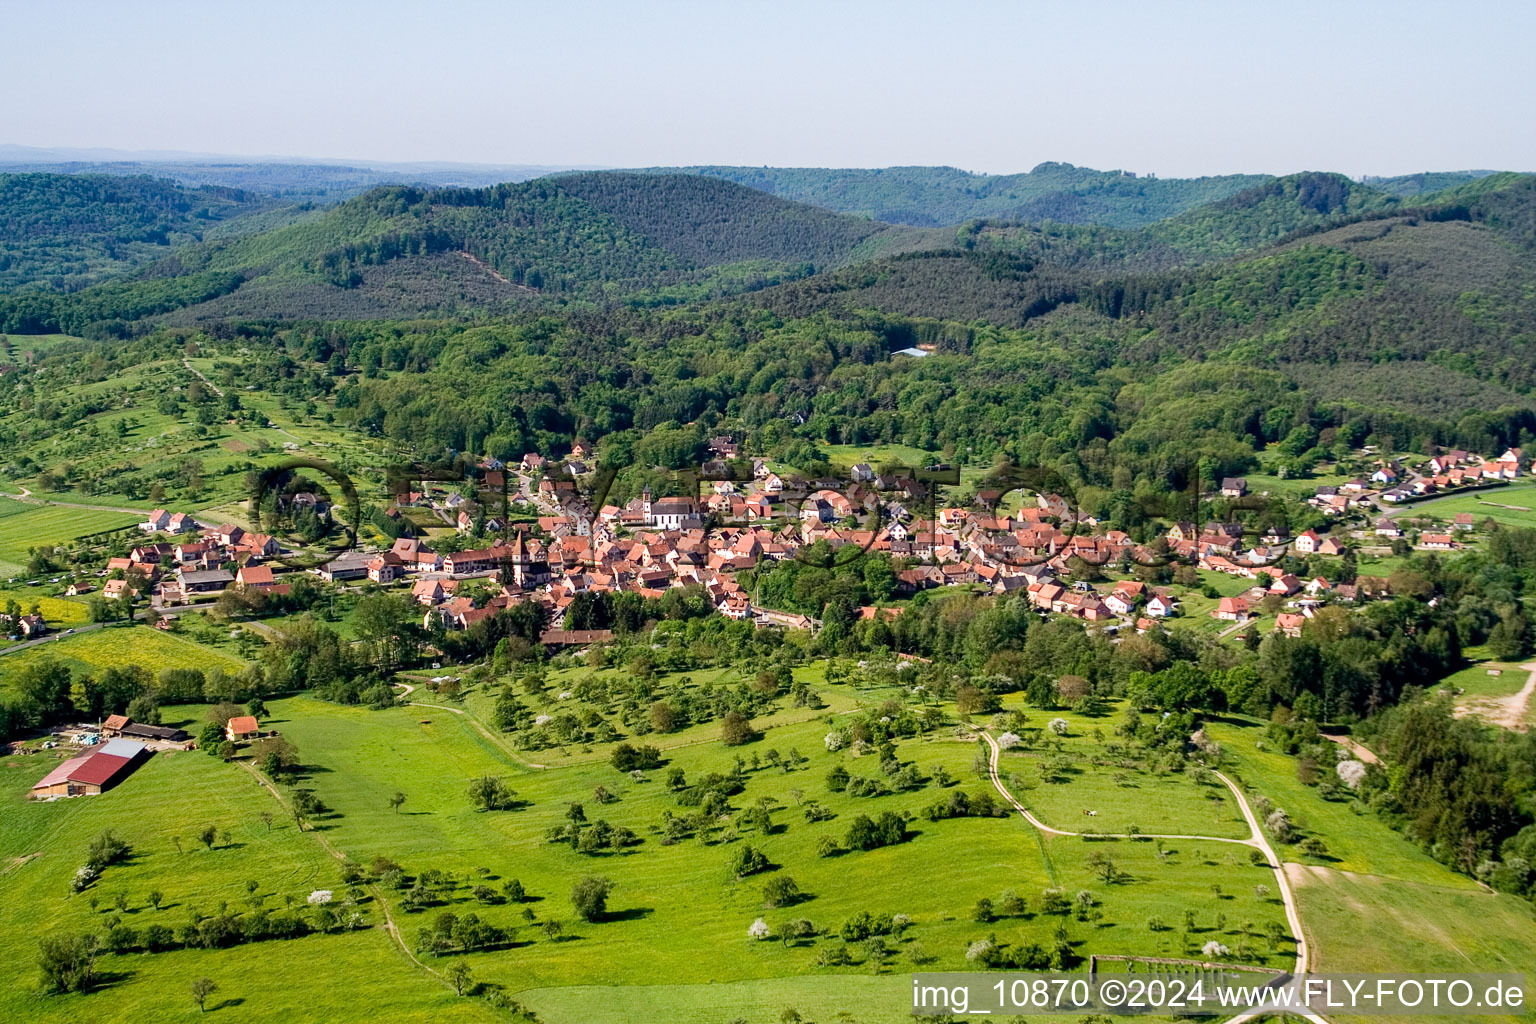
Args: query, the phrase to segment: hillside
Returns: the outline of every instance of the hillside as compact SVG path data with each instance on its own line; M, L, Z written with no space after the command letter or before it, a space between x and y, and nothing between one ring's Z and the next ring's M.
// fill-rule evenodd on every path
M234 189L210 187L189 188L164 180L141 176L49 174L0 174L0 292L31 284L62 291L73 291L131 267L155 260L174 248L200 240L212 227L262 208L259 198Z
M1354 215L1388 208L1399 202L1394 196L1357 184L1342 175L1306 172L1270 181L1148 227L1147 234L1188 255L1204 258L1232 256L1277 242L1290 233L1348 219Z
M1377 190L1401 197L1421 196L1460 186L1500 172L1488 170L1468 170L1447 172L1425 172L1387 177L1367 176L1361 179L1361 183Z
M1026 173L1007 175L977 174L948 167L897 167L874 169L777 168L706 166L649 169L649 173L693 174L725 179L788 199L890 223L924 226L952 225L979 218L1032 222L1044 220L1123 227L1144 225L1217 200L1270 179L1268 175L1232 175L1191 179L1162 179L1047 162Z
M334 207L291 216L270 231L188 247L140 274L65 298L13 295L0 300L0 322L7 330L83 329L102 321L131 321L199 307L176 315L183 321L233 316L346 318L476 309L521 301L600 302L661 290L682 289L670 300L708 298L763 286L884 251L927 243L925 235L774 198L744 187L695 176L595 174L470 189L383 187Z

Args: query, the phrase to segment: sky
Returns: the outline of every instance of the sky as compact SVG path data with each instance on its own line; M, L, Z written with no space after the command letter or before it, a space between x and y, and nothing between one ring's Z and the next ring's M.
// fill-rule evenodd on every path
M1169 176L1329 169L1354 176L1471 168L1536 170L1536 64L1527 50L1536 32L1536 2L1333 0L1184 2L1180 0L1013 2L862 0L739 2L524 0L265 0L259 4L204 0L0 0L6 66L0 102L0 143L366 160L613 166L716 164L864 167L934 163L993 173L1022 171L1048 160Z

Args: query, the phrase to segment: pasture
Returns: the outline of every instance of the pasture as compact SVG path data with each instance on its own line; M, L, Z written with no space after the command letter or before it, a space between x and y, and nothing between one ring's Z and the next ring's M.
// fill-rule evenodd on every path
M1247 838L1249 829L1229 791L1216 779L1197 780L1188 769L1172 770L1152 756L1134 749L1114 734L1118 716L1086 717L1069 712L1030 711L1030 725L1038 731L1057 718L1069 723L1068 733L1057 738L1048 732L1004 753L999 770L1014 795L1046 824L1068 831L1130 832L1199 834L1238 839Z
M1409 507L1403 515L1428 515L1447 522L1452 521L1457 513L1472 513L1479 524L1487 517L1506 525L1525 528L1536 527L1536 483L1518 483L1510 485L1418 503Z
M1302 831L1325 839L1327 857L1306 856L1297 845L1276 844L1291 879L1314 958L1313 970L1336 972L1531 972L1536 969L1536 908L1515 897L1494 894L1431 858L1369 810L1349 803L1328 801L1297 780L1295 758L1259 748L1264 729L1233 719L1208 724L1206 732L1223 746L1229 772L1254 794L1262 794L1286 811ZM1531 1021L1531 1014L1478 1020ZM1383 1021L1377 1016L1358 1020Z
M44 806L7 805L5 857L25 857L41 847L69 851L17 867L62 892L84 837L110 825L148 856L108 870L101 891L139 894L174 870L188 876L160 886L179 903L243 900L243 880L256 877L270 900L333 880L328 848L365 866L378 856L395 860L412 876L435 869L455 879L436 905L414 912L394 889L378 887L411 947L440 910L469 911L517 933L512 947L426 961L439 970L454 960L556 1024L656 1019L772 1023L790 1006L809 1019L894 1022L909 1019L906 974L914 969L966 970L968 946L989 937L1006 950L1053 946L1062 933L1076 960L1095 952L1183 955L1213 938L1242 951L1245 960L1281 965L1292 955L1289 939L1269 940L1284 912L1242 846L1215 842L1044 840L1019 816L928 819L923 810L958 790L976 796L993 791L975 772L978 744L949 724L897 743L896 760L917 769L918 787L870 797L831 788L827 771L839 764L857 778L879 777L878 757L828 749L823 738L872 699L847 687L827 687L830 706L762 716L760 740L737 747L722 745L717 727L639 739L665 745L663 767L630 775L607 763L611 745L520 753L472 713L483 699L474 693L463 704L417 691L426 703L378 711L334 705L303 696L271 701L266 721L298 747L304 784L333 810L302 836L247 770L193 752L158 758L111 794ZM453 1009L474 1021L486 1003L454 998L407 962L379 928L219 951L191 950L105 959L117 980L98 996L47 998L35 994L28 929L10 929L13 1019L43 1020L51 1009L128 1020L103 1004L121 992L127 1015L159 984L176 999L199 972L216 978L247 1020L282 1020L305 997L330 1020L362 1020L337 994L360 976L398 993L395 1020ZM741 779L725 813L701 831L668 832L668 817L692 815L665 777L676 767L690 784L714 773ZM1221 827L1196 782L1138 777L1136 788L1159 795L1146 830L1195 813L1203 829ZM843 844L853 818L887 811L909 816L910 839L896 845L822 856L824 839ZM569 821L572 803L582 804L585 820L633 830L640 843L586 854L546 834ZM608 916L593 924L579 919L568 900L573 882L590 874L614 881ZM169 837L208 818L231 828L231 846L172 855ZM468 782L485 774L500 777L516 794L514 810L478 811L468 797ZM863 910L878 919L907 914L910 924L873 942L838 934ZM1065 739L1083 762L1076 786L1117 786L1083 734ZM760 917L774 926L803 917L816 933L790 942L753 940L747 928ZM787 875L804 895L791 906L765 906L764 883ZM471 886L499 887L514 877L527 889L523 903L471 897ZM768 870L737 879L729 865L747 844L763 852ZM40 755L10 768L13 795L47 770ZM39 914L53 906L31 899L0 914ZM164 814L143 809L172 788L180 794ZM201 707L176 707L166 717L201 720ZM300 991L268 1002L265 989L290 984ZM64 921L91 921L76 897ZM977 901L995 903L992 919L978 920ZM1066 906L1050 908L1043 893L1062 891ZM270 834L259 818L263 809L278 814ZM1003 910L1008 892L1024 904Z

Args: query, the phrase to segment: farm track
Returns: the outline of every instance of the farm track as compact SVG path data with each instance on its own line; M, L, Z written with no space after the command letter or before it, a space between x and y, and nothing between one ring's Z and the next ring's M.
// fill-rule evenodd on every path
M452 984L437 971L420 960L405 941L394 919L387 900L377 886L370 884L367 889L383 913L385 930L408 961L446 987L453 988ZM291 813L291 809L277 788L250 763L241 762L241 767L250 773L284 810ZM349 858L322 834L312 829L308 832L326 852L340 863L345 863Z
M1307 972L1310 959L1309 949L1292 888L1284 864L1264 835L1255 815L1238 786L1220 770L1213 772L1233 794L1250 828L1250 838L1238 839L1202 835L1139 833L1134 835L1118 833L1081 833L1054 828L1040 820L1014 796L1001 779L999 771L1001 749L995 739L986 730L975 729L990 748L988 770L994 789L1040 833L1066 837L1137 840L1162 839L1226 843L1246 846L1260 851L1267 858L1284 904L1289 925L1296 942L1296 962L1293 972L1299 975ZM1273 1011L1261 1009L1228 1018L1223 1024L1239 1024L1270 1015ZM1300 1015L1316 1024L1327 1024L1326 1019L1309 1012Z
M1528 672L1528 679L1519 691L1502 697L1482 697L1470 699L1466 704L1458 706L1455 710L1456 717L1475 716L1494 725L1513 731L1524 732L1530 728L1526 720L1533 698L1536 694L1536 662L1528 662L1518 666Z
M148 510L141 508L131 508L60 501L36 497L28 488L21 486L21 495L0 492L0 497L40 506L54 506L86 510L114 512L137 515L145 515Z
M413 701L407 701L408 706L417 706L445 711L460 716L466 721L484 738L517 762L531 769L542 770L549 766L528 761L516 752L500 737L496 735L475 716L463 709L437 704ZM392 685L403 687L404 693L400 696L409 697L417 687L412 684L397 682Z

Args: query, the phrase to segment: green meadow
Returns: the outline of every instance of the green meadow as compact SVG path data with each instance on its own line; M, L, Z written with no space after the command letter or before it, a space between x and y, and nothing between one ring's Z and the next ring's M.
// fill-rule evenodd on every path
M897 743L897 757L927 781L918 789L874 797L830 790L826 772L838 764L858 778L878 775L877 758L826 749L824 735L868 696L844 687L820 709L788 710L756 720L761 739L729 748L706 728L641 741L664 742L665 766L632 776L609 765L604 749L520 752L473 714L483 698L473 692L462 704L421 690L412 696L441 707L410 705L377 711L294 697L271 701L266 722L298 747L304 785L331 809L300 834L281 803L246 769L195 752L160 756L117 789L99 797L30 806L19 797L55 761L35 754L7 762L4 853L15 865L1 884L59 893L57 900L10 901L8 1008L14 1020L42 1020L57 1009L120 1020L146 1012L157 990L189 1013L186 986L200 973L214 978L245 1020L284 1020L300 1004L330 1020L361 1020L345 997L350 978L364 977L393 993L394 1020L450 1012L481 1020L485 1000L460 999L410 962L379 925L385 900L411 948L437 912L469 912L516 932L512 947L425 961L435 969L465 962L475 982L525 1003L549 1024L655 1019L770 1023L791 1007L808 1020L897 1021L908 1019L909 971L967 969L966 948L981 939L1014 949L1064 936L1077 960L1096 952L1181 956L1212 939L1241 950L1247 961L1283 966L1293 954L1288 937L1273 945L1266 933L1285 922L1268 869L1251 864L1244 846L1213 841L1121 841L1042 837L1018 816L928 820L922 811L957 788L975 796L993 791L976 773L977 743L952 724ZM38 996L30 962L35 918L81 928L104 913L67 894L69 876L90 836L109 826L144 854L109 869L98 887L103 905L121 888L136 908L152 886L183 906L239 902L249 877L270 900L335 884L337 854L363 865L387 857L410 875L436 870L455 879L445 903L415 912L387 886L369 886L368 929L217 951L192 950L104 957L110 982L96 995L60 999ZM1077 718L1063 744L1076 764L1072 786L1104 807L1101 824L1188 831L1230 828L1222 806L1182 773L1166 778L1107 765L1091 721ZM690 780L734 770L740 756L743 786L712 833L668 839L662 828L668 814L688 814L664 779L676 767ZM911 838L895 846L820 856L823 839L843 840L853 818L887 811L910 816ZM585 854L545 834L568 820L571 803L642 840L622 851ZM577 917L568 898L575 881L592 874L614 882L606 918L591 924ZM518 800L511 811L476 811L466 791L470 780L486 775L502 778ZM908 916L909 925L875 944L838 935L859 914ZM803 917L816 934L789 942L754 940L747 930L759 917L774 925ZM472 885L498 887L515 877L529 896L522 904L472 898ZM764 883L787 875L804 896L792 906L766 907ZM763 851L769 870L738 880L729 865L746 844ZM208 851L190 839L205 820L231 830L231 843ZM977 900L1022 896L1023 910L978 921ZM1055 887L1072 903L1065 913L1047 912L1041 894ZM1030 773L1027 752L1008 756L1011 777ZM198 721L203 709L179 706L166 715ZM1056 814L1039 786L1026 797ZM740 813L765 807L767 826ZM767 751L799 754L774 765ZM825 820L807 820L813 802Z
M1295 758L1263 748L1263 728L1233 719L1208 724L1207 733L1222 745L1229 772L1249 789L1250 799L1260 793L1286 812L1303 833L1320 837L1326 842L1326 857L1305 855L1298 845L1276 844L1296 893L1302 922L1312 949L1315 970L1342 972L1536 972L1536 909L1518 898L1494 893L1438 862L1391 828L1372 811L1349 803L1328 801L1297 780ZM1536 1014L1529 1012L1517 1017L1478 1017L1482 1020L1536 1021ZM1395 1019L1378 1016L1358 1019L1376 1021Z
M58 762L57 751L0 758L0 945L0 1012L7 1020L136 1022L197 1016L189 993L192 980L205 975L219 983L208 1010L229 1020L358 1019L355 992L363 984L376 996L365 1019L401 1023L426 1019L475 1022L499 1019L481 1000L462 1000L406 960L381 927L215 949L103 956L103 987L88 995L49 996L39 993L33 954L42 934L104 929L113 916L139 931L151 924L182 925L192 909L211 914L222 904L244 908L256 897L267 907L304 906L311 890L341 888L336 860L311 833L302 833L245 769L192 751L157 755L117 788L99 797L36 803L23 800L30 786ZM70 882L92 839L109 828L133 848L126 863L109 866L91 889L72 895ZM225 833L206 848L196 836L208 824ZM377 925L380 914L364 904L366 922ZM156 910L148 898L156 890L164 897ZM126 898L126 910L117 910L118 894Z
M81 509L50 505L35 505L0 497L0 577L20 575L24 570L32 548L64 544L86 535L130 526L139 519L131 514L92 509Z

